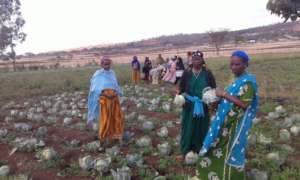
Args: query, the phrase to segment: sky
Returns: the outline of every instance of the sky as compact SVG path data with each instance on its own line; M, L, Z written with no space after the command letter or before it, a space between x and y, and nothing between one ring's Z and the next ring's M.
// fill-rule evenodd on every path
M23 29L27 36L26 41L22 44L18 45L16 49L17 53L31 52L35 53L69 49L94 45L127 42L155 37L163 35L172 35L180 33L202 33L211 30L222 28L227 28L231 30L236 30L282 22L280 18L271 14L266 9L267 0L161 0L21 0L22 6L22 13L26 23Z

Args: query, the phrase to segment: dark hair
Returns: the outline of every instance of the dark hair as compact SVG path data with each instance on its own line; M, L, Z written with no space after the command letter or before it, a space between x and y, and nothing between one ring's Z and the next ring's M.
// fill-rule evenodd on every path
M151 64L151 62L149 57L145 57L144 65L145 64L150 62Z
M204 60L204 56L203 52L200 51L200 50L196 50L198 51L192 52L192 59L199 60L201 59Z
M177 61L178 60L176 64L176 68L177 67L184 70L185 69L183 61L181 57L178 57Z
M206 63L204 59L204 55L202 51L198 50L193 52L192 53L192 60L202 60L203 62L202 66L205 70L206 68Z
M183 64L183 61L181 57L178 57L177 61L178 59L177 63L179 64Z

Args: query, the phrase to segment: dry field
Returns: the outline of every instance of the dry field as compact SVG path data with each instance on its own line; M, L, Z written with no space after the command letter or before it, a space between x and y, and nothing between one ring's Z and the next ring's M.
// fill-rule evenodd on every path
M155 59L160 52L165 58L171 56L178 55L184 58L186 57L186 52L196 50L198 49L204 52L206 58L227 57L236 49L241 49L245 50L250 54L286 54L291 53L300 52L300 41L285 41L281 42L262 43L242 44L235 46L231 44L226 44L221 48L219 56L216 55L214 48L208 45L204 46L192 46L187 48L181 49L172 49L165 51L161 52L146 51L142 53L140 49L137 54L131 54L133 53L125 54L121 54L113 55L112 58L116 64L120 64L129 63L134 55L137 55L142 62L147 55L151 59ZM45 66L52 66L59 62L61 67L81 67L94 62L95 60L97 63L98 59L94 55L94 53L82 53L78 54L74 54L72 59L68 58L68 57L57 60L55 55L49 56L39 56L27 58L23 58L17 61L17 66L28 66L32 65ZM1 61L0 64L0 68L12 68L12 64L9 62L5 62Z

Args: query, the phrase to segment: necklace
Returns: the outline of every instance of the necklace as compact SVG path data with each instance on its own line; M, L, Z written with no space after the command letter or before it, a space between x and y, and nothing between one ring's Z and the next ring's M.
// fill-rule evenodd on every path
M197 70L193 69L192 71L194 75L196 78L197 79L201 72L201 68L200 70Z

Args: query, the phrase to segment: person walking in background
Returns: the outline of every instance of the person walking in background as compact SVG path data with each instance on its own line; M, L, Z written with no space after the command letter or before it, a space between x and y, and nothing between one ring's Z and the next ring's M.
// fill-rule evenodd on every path
M164 71L164 65L163 67L164 63L165 63L163 58L161 54L159 54L155 61L154 60L153 67L150 72L150 75L152 79L152 84L156 85L160 83L161 78L162 74L163 69Z
M135 86L136 85L140 82L140 63L137 57L138 56L133 56L133 59L131 63L132 71L132 82Z
M185 69L183 61L181 57L178 57L176 64L176 79L175 84L177 84L177 83L180 79L182 76Z
M144 63L143 70L144 76L143 80L144 78L144 81L148 83L150 80L150 71L152 68L152 64L150 59L148 58L150 57L146 57Z
M160 67L163 66L164 66L166 62L164 58L163 58L161 54L158 54L158 57L156 58L155 65L158 69L157 68L158 72L158 83L160 83L163 76L162 75L163 71L165 68Z
M165 63L165 62L161 54L158 54L158 56L155 61L155 66L162 65Z
M176 79L176 64L177 58L176 56L173 58L168 62L166 70L166 74L164 75L163 80L166 82L175 83Z
M186 64L185 64L187 69L191 69L192 67L192 52L190 51L187 52L187 57Z

